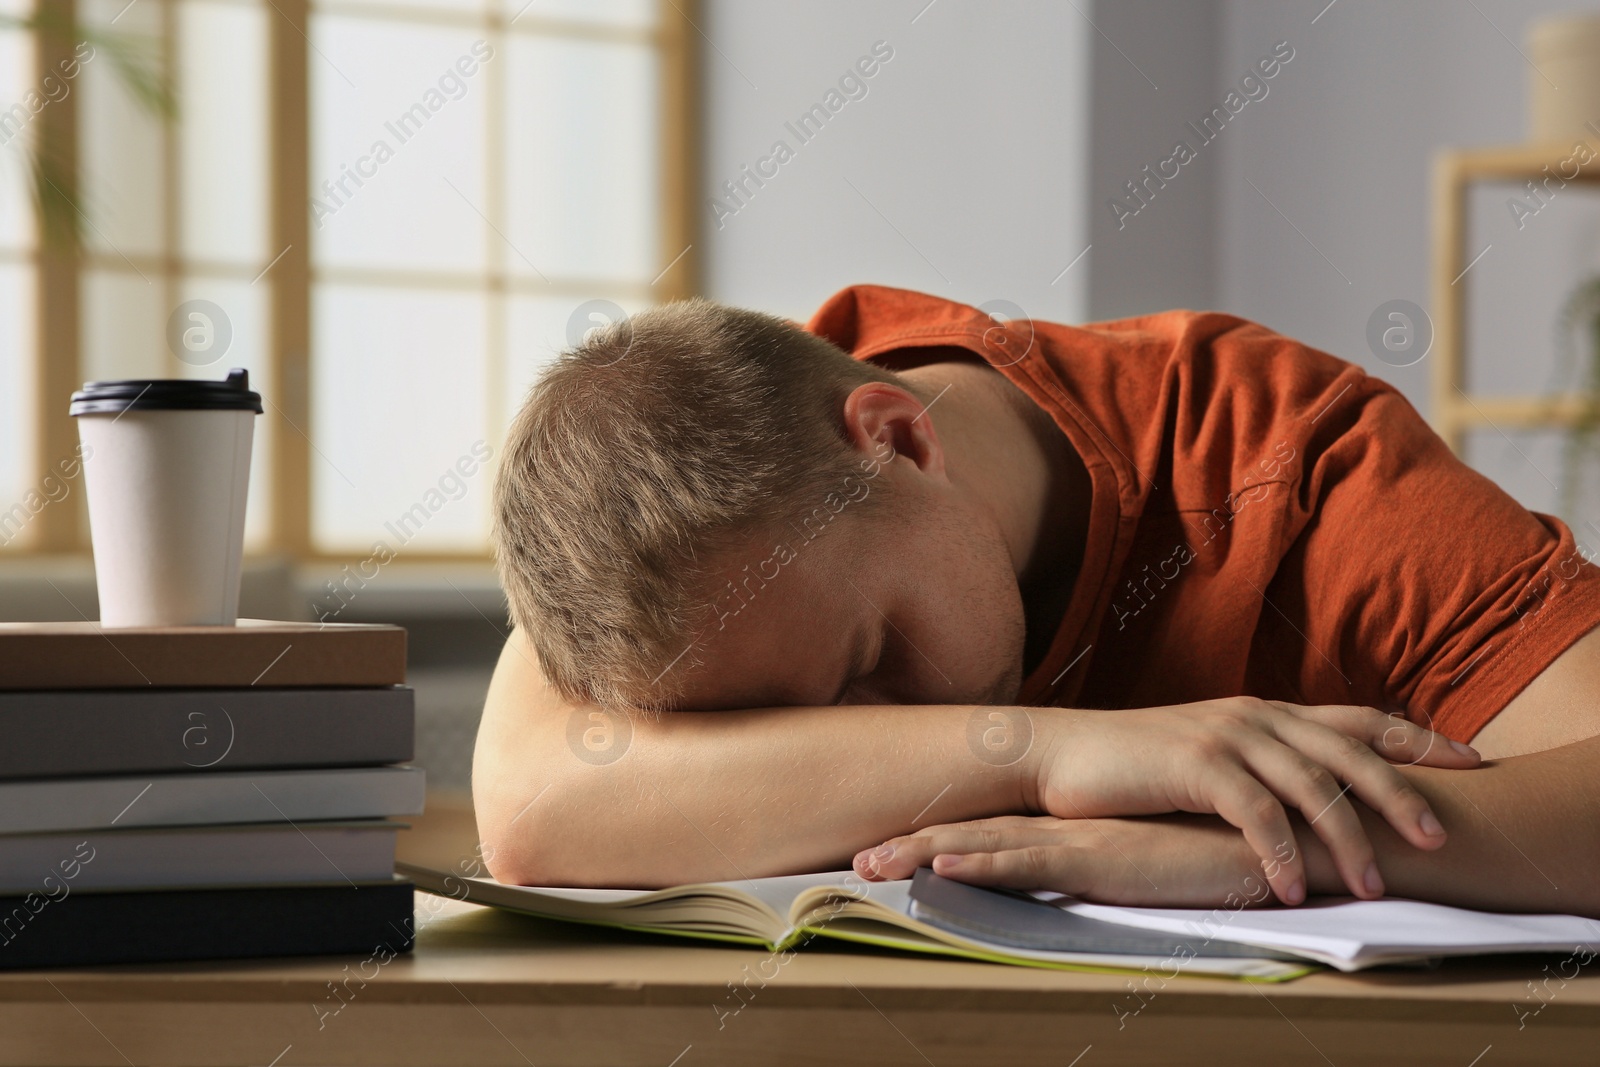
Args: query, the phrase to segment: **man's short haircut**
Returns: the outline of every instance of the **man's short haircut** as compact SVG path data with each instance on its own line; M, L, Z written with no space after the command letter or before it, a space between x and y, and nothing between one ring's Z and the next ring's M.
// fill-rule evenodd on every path
M660 306L598 330L558 357L534 385L508 433L494 490L494 536L498 569L514 624L528 635L546 679L566 698L622 708L665 709L680 695L682 677L697 661L690 644L710 615L712 567L726 551L805 513L863 468L843 429L842 406L850 390L874 380L911 388L892 372L853 358L834 344L773 316L696 299Z

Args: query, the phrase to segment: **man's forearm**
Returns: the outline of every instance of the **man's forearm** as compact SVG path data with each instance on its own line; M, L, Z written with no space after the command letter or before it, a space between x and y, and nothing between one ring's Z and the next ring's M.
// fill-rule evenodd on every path
M954 706L852 706L674 714L627 723L626 751L587 756L580 740L590 709L573 709L549 691L530 663L509 644L490 692L475 759L474 784L480 831L495 877L521 883L642 886L766 876L848 866L855 851L921 825L1021 812L1030 804L1028 719L1016 710ZM991 712L1013 720L989 720Z
M972 708L948 706L854 706L667 715L658 721L636 724L628 755L613 766L570 768L549 808L571 832L603 803L610 811L586 834L565 879L604 878L672 884L685 880L728 879L846 868L858 849L927 822L965 819L1022 811L1023 795L1017 767L996 767L971 756L964 735Z
M1436 851L1421 851L1401 840L1383 820L1361 805L1358 810L1376 849L1388 894L1488 910L1574 913L1600 917L1600 736L1560 748L1494 761L1467 772L1411 767L1404 773L1430 801L1450 835L1446 844ZM1301 825L1297 836L1305 852L1313 892L1340 893L1344 891L1320 842Z

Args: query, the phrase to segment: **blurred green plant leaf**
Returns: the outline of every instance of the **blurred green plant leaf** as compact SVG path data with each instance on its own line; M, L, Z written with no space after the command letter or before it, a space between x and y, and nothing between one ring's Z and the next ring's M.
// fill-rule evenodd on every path
M142 110L168 122L177 116L177 103L163 72L157 42L151 39L100 27L69 17L48 4L27 17L0 14L0 29L16 30L54 39L65 44L87 43L94 51L93 57L105 56L122 87ZM82 242L84 225L90 222L77 195L77 183L66 160L35 136L19 136L13 142L23 157L40 226L41 239L50 246L75 246Z

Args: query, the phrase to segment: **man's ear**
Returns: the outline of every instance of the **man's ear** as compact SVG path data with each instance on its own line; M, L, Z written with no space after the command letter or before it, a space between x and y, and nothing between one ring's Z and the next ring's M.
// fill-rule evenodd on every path
M846 398L843 409L843 420L847 436L855 449L881 464L886 464L897 457L907 459L924 473L943 475L945 460L942 446L924 402L906 389L887 383L873 382L857 387Z

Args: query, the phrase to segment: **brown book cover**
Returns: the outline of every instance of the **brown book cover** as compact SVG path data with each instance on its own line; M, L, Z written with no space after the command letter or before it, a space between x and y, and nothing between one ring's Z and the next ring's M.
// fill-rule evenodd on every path
M237 626L137 628L104 628L93 622L0 623L0 690L43 690L159 687L178 688L392 686L405 682L406 631L399 626L368 624L327 624L240 619Z

